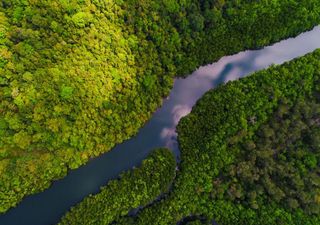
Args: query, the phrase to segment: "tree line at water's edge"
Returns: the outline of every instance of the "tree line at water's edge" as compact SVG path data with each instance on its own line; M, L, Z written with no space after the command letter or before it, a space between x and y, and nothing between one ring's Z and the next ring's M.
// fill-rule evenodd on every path
M311 28L320 22L320 3L316 0L293 1L289 0L258 1L238 0L226 1L222 0L180 1L167 0L155 1L145 1L131 0L127 1L79 0L3 0L0 4L0 206L0 212L4 212L18 203L24 196L44 190L54 180L65 176L68 168L74 169L85 163L91 158L109 150L115 145L131 137L150 118L151 114L161 103L161 99L169 93L175 75L185 75L201 65L215 61L225 55L235 53L248 48L257 48L300 33Z

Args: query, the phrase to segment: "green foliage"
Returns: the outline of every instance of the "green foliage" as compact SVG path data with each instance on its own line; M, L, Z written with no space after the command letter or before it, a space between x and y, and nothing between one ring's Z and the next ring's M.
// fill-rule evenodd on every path
M73 91L74 91L72 87L66 86L63 85L60 91L60 96L64 99L70 99L72 97Z
M88 196L80 203L71 209L61 220L60 224L72 225L87 224L85 225L96 224L109 224L115 220L127 214L131 210L149 203L158 196L163 193L168 191L170 185L174 178L176 163L173 154L167 149L158 149L154 151L143 161L141 166L130 171L125 172L121 174L118 180L109 181L107 185L101 188L100 192L97 194Z
M86 26L90 21L92 19L92 15L88 13L83 12L79 12L74 15L73 15L71 19L76 26L82 28Z
M256 48L301 33L319 23L320 13L320 4L318 0L228 1L191 0L177 1L168 0L150 1L130 0L126 1L78 0L3 0L0 4L0 122L7 125L0 128L0 158L2 169L0 176L0 212L4 212L18 203L24 196L41 191L48 187L51 181L65 176L68 168L76 168L135 134L161 103L161 99L169 93L175 75L185 75L199 66L219 59L220 57L250 48ZM210 184L203 188L209 190ZM315 144L320 142L314 138Z
M319 89L320 83L320 49L315 52L280 66L273 66L269 69L258 72L248 77L228 83L206 93L197 103L190 114L180 121L177 128L179 141L181 149L181 165L172 189L167 198L143 209L136 217L131 218L131 224L141 225L158 224L174 224L191 215L199 215L210 220L214 219L219 224L243 224L247 225L290 224L306 224L311 225L320 224L319 209L320 204L319 197L319 170L320 150L319 141L320 95ZM126 224L120 220L118 224Z
M320 194L320 180L318 176L320 170L319 166L320 160L320 147L314 145L310 142L314 132L320 129L320 124L317 122L320 118L320 104L313 99L307 98L301 98L291 107L284 103L280 103L279 108L267 123L261 126L255 134L237 143L229 144L229 148L236 148L240 150L239 157L231 164L224 168L220 174L214 181L214 189L212 193L212 197L218 199L226 199L257 209L261 206L275 202L284 208L293 210L298 208L303 210L307 214L320 215L320 205L317 199ZM286 108L285 113L283 108Z
M17 7L14 9L13 16L13 22L17 23L18 22L20 21L23 16L23 8L21 7Z

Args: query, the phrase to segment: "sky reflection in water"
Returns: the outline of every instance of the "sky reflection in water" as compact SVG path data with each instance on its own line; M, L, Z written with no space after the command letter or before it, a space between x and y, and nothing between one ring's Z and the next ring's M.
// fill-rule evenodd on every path
M316 27L311 33L305 33L294 39L289 39L258 51L245 51L233 56L224 57L216 63L202 67L197 70L189 77L185 79L177 79L173 90L171 93L169 98L174 98L174 106L171 111L171 126L162 128L160 135L167 147L173 148L177 148L175 128L181 118L189 114L194 104L204 93L222 83L238 79L255 71L260 70L274 64L281 64L291 59L311 52L317 48L320 48L320 27Z

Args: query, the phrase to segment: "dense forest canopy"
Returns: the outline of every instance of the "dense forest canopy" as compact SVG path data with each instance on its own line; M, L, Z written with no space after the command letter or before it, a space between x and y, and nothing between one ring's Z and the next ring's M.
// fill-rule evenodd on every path
M239 155L233 164L226 166L214 181L214 191L211 196L216 199L226 199L249 206L254 209L258 209L261 205L268 204L275 202L288 209L302 209L308 214L320 215L320 209L320 103L320 99L300 98L291 106L285 103L286 99L280 103L276 112L268 122L260 127L260 128L253 136L240 141L239 138L246 133L241 131L240 133L230 138L228 142L229 147L235 151L239 151ZM250 122L254 123L254 116Z
M76 168L85 163L91 158L109 150L115 145L131 137L149 119L151 114L161 103L161 99L169 93L174 76L184 75L205 63L215 61L222 56L250 48L258 48L281 39L298 34L319 24L320 4L318 0L295 1L291 0L257 1L237 0L227 1L219 0L183 1L163 0L157 1L145 0L111 1L97 0L3 0L0 4L0 194L0 212L4 212L19 202L24 196L41 191L49 186L52 180L65 176L68 168Z

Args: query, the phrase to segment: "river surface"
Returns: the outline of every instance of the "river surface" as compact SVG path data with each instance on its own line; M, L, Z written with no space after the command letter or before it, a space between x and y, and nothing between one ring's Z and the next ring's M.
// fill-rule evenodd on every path
M180 118L188 114L195 103L204 93L220 84L248 75L252 72L266 68L272 64L280 64L310 52L320 47L320 25L311 31L302 34L297 37L286 40L260 50L250 51L245 51L235 55L221 58L219 61L213 64L201 67L185 79L176 79L172 90L169 97L163 101L162 107L157 110L149 121L139 132L136 136L125 142L116 146L112 151L104 154L92 160L87 164L75 170L71 170L65 178L54 182L50 188L41 193L26 197L17 207L10 210L5 214L0 215L0 225L45 225L56 224L66 211L85 197L91 193L97 193L100 187L106 184L108 180L115 178L123 171L138 165L148 154L153 148L166 146L172 149L178 159L179 153L176 137L175 128Z

